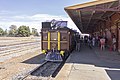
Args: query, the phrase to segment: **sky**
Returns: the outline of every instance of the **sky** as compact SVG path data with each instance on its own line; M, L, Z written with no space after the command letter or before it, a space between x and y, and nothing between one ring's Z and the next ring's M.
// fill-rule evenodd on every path
M7 29L9 30L9 27L12 25L16 25L18 27L22 25L25 25L30 27L31 28L36 28L40 33L41 26L41 22L45 22L45 21L54 19L56 20L60 20L62 19L64 21L68 21L68 27L73 29L77 29L76 25L73 22L64 10L64 7L71 6L77 4L79 4L91 1L92 0L0 0L0 27L4 29L4 30Z

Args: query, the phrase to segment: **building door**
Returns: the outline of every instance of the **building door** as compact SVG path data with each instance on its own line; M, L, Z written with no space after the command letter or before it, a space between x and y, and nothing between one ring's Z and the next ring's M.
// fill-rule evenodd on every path
M120 53L120 20L117 24L117 48Z

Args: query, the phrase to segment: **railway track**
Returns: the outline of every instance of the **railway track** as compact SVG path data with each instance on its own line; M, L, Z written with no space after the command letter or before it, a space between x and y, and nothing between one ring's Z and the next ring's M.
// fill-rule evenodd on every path
M32 52L38 50L40 50L40 42L34 42L30 43L18 44L15 45L5 46L4 45L4 50L1 50L0 51L0 62L5 62L3 61L13 58L11 57L15 57L26 54L27 53ZM2 49L3 47L0 47L0 49Z
M56 70L57 72L62 63L58 62L53 62L45 61L45 62L33 70L28 73L24 75L22 75L16 78L18 80L51 80L53 75L54 75L55 72L56 74Z
M36 43L36 42L35 43L30 43L30 44L26 43L26 44L19 44L14 46L6 46L6 47L4 47L4 50L2 50L0 51L0 57L1 55L4 55L13 51L20 51L21 49L28 48L29 49L30 46L33 46L34 47L34 46L40 46L38 45L39 44L39 42ZM1 48L1 47L0 48ZM3 47L2 47L3 48Z
M3 46L0 47L0 52L3 51L8 50L19 47L23 46L27 46L27 45L41 43L39 42L29 42L25 43L21 43L12 45L14 44L11 45Z

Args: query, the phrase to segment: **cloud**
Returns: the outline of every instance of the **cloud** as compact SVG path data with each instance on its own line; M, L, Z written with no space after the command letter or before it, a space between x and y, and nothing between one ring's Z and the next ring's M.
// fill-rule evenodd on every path
M57 20L61 20L62 19L64 21L68 21L68 27L72 28L73 29L77 29L77 28L70 18L69 17L65 17L60 15L56 16L56 15L42 14L37 14L33 15L24 15L10 16L0 16L0 27L9 29L10 24L11 25L15 25L19 27L19 26L23 25L30 26L30 28L34 28L33 27L37 29L39 32L41 28L41 22L48 21L50 21L54 19Z
M18 13L18 12L13 11L1 10L0 13L0 15L12 15Z

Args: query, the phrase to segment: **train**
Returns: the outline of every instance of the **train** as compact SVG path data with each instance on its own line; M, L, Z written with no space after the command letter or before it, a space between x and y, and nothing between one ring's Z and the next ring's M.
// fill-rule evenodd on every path
M76 31L71 29L67 27L67 21L59 21L53 20L49 22L42 22L41 37L41 46L42 54L43 52L46 56L45 59L46 61L59 62L64 61L69 55L71 51L73 51L76 45L75 40L76 35Z

